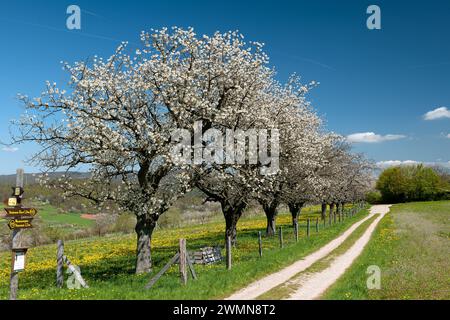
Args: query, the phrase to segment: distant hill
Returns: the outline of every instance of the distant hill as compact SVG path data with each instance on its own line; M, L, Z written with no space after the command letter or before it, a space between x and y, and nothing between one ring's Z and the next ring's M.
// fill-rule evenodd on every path
M24 178L24 185L36 183L41 173L25 173ZM15 184L16 179L16 175L15 174L12 174L8 175L0 175L0 184L4 185L5 184L11 185ZM73 172L72 171L71 176L76 179L81 179L89 177L89 173L85 172ZM56 172L54 173L50 173L48 174L50 178L57 178L67 173L63 172Z

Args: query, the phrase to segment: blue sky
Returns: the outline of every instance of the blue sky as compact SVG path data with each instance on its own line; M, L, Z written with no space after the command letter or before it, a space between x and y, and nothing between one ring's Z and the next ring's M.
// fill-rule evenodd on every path
M351 136L356 151L363 152L376 161L395 161L446 162L450 161L450 77L450 1L182 1L128 1L13 1L3 3L0 12L0 38L2 42L0 53L0 140L7 141L9 120L18 117L25 110L15 97L18 92L37 97L43 89L46 79L62 85L68 79L61 68L60 61L84 60L92 55L109 56L121 40L129 41L131 46L138 45L140 31L167 26L194 27L198 34L210 34L216 31L240 30L248 40L264 42L273 66L277 68L279 80L284 80L293 72L300 74L305 81L317 80L321 83L309 96L313 106L326 120L327 129ZM32 145L20 145L15 149L0 147L0 174L13 173L18 166L24 166L27 172L34 172L38 169L26 165L22 162L37 149ZM82 9L81 30L67 30L66 25L66 8L73 3ZM381 30L368 30L366 26L366 8L374 3L381 8ZM427 118L438 118L425 121L424 114L441 107Z

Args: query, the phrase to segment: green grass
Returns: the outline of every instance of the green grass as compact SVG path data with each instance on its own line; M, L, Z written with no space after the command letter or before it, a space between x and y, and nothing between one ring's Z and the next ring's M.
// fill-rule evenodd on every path
M391 210L380 222L371 240L365 249L345 275L334 284L324 295L324 299L450 299L450 201L439 201L437 202L425 202L394 205ZM366 269L373 264L381 268L381 289L368 290L366 284L367 278Z
M160 229L155 232L153 243L153 254L154 270L151 275L134 275L135 239L133 235L113 236L65 242L65 252L73 263L80 266L83 276L89 285L89 289L72 290L55 288L55 255L56 249L54 245L34 248L29 251L27 270L20 275L19 299L215 299L222 298L263 276L279 270L319 248L340 234L356 221L367 215L365 210L352 218L348 218L343 223L320 229L318 234L312 227L310 238L306 238L305 221L301 221L299 242L295 243L289 214L281 214L278 218L278 225L283 225L285 247L280 249L277 237L263 238L263 258L258 257L257 231L263 230L265 226L265 216L243 218L239 223L238 244L233 250L233 269L227 272L224 262L208 266L194 265L199 279L195 281L190 279L186 287L181 286L176 265L172 268L147 292L144 287L151 277L158 272L177 250L178 239L182 237L187 239L188 250L193 250L206 245L223 245L224 222L220 222L175 229ZM9 261L9 253L2 253L0 257L0 298L5 299L8 293ZM309 210L305 211L305 216L316 217L320 214Z
M52 226L57 225L66 225L81 228L85 228L89 227L93 225L94 221L82 218L80 213L68 212L70 213L59 213L57 209L53 206L48 204L38 206L38 214L36 217L41 219L43 222L48 224Z

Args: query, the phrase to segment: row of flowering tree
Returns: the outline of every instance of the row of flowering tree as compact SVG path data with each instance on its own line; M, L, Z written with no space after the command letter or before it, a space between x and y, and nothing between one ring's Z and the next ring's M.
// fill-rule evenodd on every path
M305 85L294 75L284 84L278 82L261 45L255 42L246 43L238 32L216 33L211 36L197 36L193 29L173 28L141 33L142 48L128 53L126 42L119 46L114 54L107 59L96 58L71 65L63 64L70 78L65 90L49 82L41 96L33 99L20 96L28 111L14 123L13 143L35 142L41 147L31 160L49 172L64 170L68 173L56 181L42 179L43 183L61 189L66 196L82 196L100 205L111 201L136 215L137 251L136 274L151 271L151 239L158 220L176 200L194 187L203 191L208 200L220 203L226 223L226 234L235 242L238 222L249 203L256 200L260 203L267 217L267 235L273 235L278 208L283 203L288 206L295 224L305 202L341 205L361 199L366 191L370 166L364 158L350 153L342 137L324 131L321 121L304 97L315 83ZM87 167L92 175L90 179L79 181L72 179L70 173Z

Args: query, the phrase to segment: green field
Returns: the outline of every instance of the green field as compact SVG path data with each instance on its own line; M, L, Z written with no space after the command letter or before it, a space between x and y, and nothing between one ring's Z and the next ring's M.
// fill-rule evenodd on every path
M134 235L117 235L66 242L65 247L66 254L74 264L78 265L90 288L77 290L55 289L56 247L52 245L34 248L29 251L26 271L20 275L19 299L204 299L223 298L238 289L265 275L280 269L316 250L340 234L353 223L367 215L366 209L354 217L346 219L343 223L325 227L321 226L318 233L312 228L310 237L306 238L305 217L319 217L316 208L306 208L302 214L299 243L295 242L290 214L281 214L278 218L278 225L283 225L285 246L280 250L277 237L263 238L263 257L259 259L258 252L257 232L265 229L265 218L263 214L244 218L239 222L238 245L233 250L233 267L231 271L226 271L224 262L208 266L195 265L199 280L195 281L190 279L186 287L181 286L176 265L156 283L152 289L147 291L143 288L153 274L159 271L177 250L178 238L187 238L188 250L194 250L203 246L223 245L224 223L220 222L174 229L157 229L154 235L153 246L154 270L151 275L134 275L135 243ZM0 299L6 299L8 295L9 263L9 252L0 253Z
M361 255L344 276L335 283L324 296L325 299L450 299L450 201L440 201L436 202L425 202L402 204L398 204L391 207L391 212L384 217L378 226L373 237ZM367 277L366 270L370 265L375 265L381 268L381 289L368 290L366 284Z
M90 220L82 218L80 213L69 212L67 213L59 213L56 207L47 204L39 205L38 208L39 212L37 217L47 224L51 226L56 226L76 228L86 228L92 226L94 222Z

